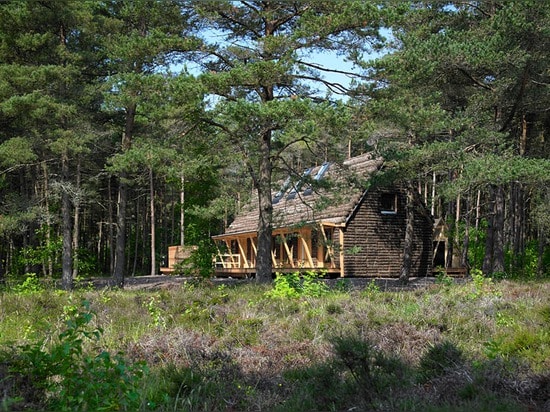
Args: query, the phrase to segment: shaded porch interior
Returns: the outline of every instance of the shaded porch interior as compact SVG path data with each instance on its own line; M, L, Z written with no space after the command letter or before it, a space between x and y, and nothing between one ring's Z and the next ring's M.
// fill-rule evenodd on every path
M331 276L343 276L343 255L341 246L343 242L343 233L335 225L327 224L318 224L310 226L305 226L298 228L281 228L273 231L271 253L273 272L322 271ZM214 265L216 275L223 276L247 277L255 274L257 250L257 232L223 235L214 237L217 247Z

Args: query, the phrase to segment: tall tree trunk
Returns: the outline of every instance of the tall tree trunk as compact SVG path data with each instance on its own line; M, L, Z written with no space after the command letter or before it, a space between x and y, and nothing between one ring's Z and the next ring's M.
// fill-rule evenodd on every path
M150 202L150 206L151 226L150 234L151 248L151 276L156 275L156 238L155 234L156 228L155 221L156 217L155 216L154 193L154 180L153 171L151 167L149 170Z
M494 226L494 234L493 241L494 239L493 252L493 260L492 273L505 272L504 251L504 208L505 204L504 193L504 189L502 185L497 186L495 191Z
M412 187L408 186L406 196L406 224L404 241L402 263L399 278L400 282L404 284L408 283L410 275L412 264L414 229L414 195Z
M115 247L115 259L113 273L113 280L116 286L120 287L124 286L125 268L126 228L126 215L128 191L128 186L126 182L127 176L126 172L120 172L119 193L117 204L117 229ZM132 142L133 132L135 121L136 109L137 107L135 103L130 103L126 109L125 120L125 129L123 135L121 148L123 152L129 150Z
M62 276L62 283L61 285L64 290L70 290L73 288L72 265L72 233L71 210L71 202L68 187L63 187L61 197L62 195ZM68 156L65 151L62 155L62 180L64 184L68 184L69 180L68 163Z
M471 222L470 209L469 211L471 201L470 198L470 194L469 194L465 201L464 208L465 212L464 219L465 224L463 242L463 246L461 258L461 267L468 268L469 266L468 253L469 249L470 235L470 228Z
M45 204L46 229L45 234L45 245L47 250L50 250L51 242L51 218L50 213L49 194L49 174L46 162L42 162L42 167L44 179L43 191L43 196ZM53 277L53 260L51 254L48 254L46 260L43 264L43 271L46 277Z
M126 184L124 181L126 177L125 172L120 174L119 191L117 202L117 220L116 229L117 227L115 242L115 257L113 273L113 280L115 285L119 287L124 287L125 268L126 222L127 193L128 189Z
M81 170L81 158L79 157L77 162L76 181L76 188L77 194L76 198L73 202L74 211L73 226L73 235L72 239L73 255L73 271L72 275L74 280L78 277L78 273L79 259L78 255L80 232L80 206Z
M112 182L112 178L113 177L109 176L108 183L108 238L107 242L109 254L109 269L110 273L114 273L115 251L114 224L114 211L113 204L114 206L113 197Z
M132 277L136 274L137 270L139 253L140 240L138 234L136 233L141 232L140 227L141 223L140 214L140 199L138 198L135 202L135 215L136 219L134 223L135 231L134 241L132 269L131 273Z
M271 190L272 167L270 155L271 149L271 132L265 132L262 137L260 149L259 174L255 183L258 194L259 210L258 235L258 242L256 262L256 280L260 283L266 283L271 282L272 276L271 244L272 242L272 216L273 210Z
M185 205L185 177L183 173L182 173L181 177L180 200L180 244L182 247L185 246Z
M525 213L524 192L521 183L512 183L510 196L511 226L511 234L512 256L513 256L511 264L512 266L511 270L518 270L521 263L520 257L525 253Z
M484 275L489 276L492 272L494 256L494 250L493 252L494 244L494 208L495 210L494 201L494 189L491 185L489 188L489 200L490 204L488 212L487 221L487 226L485 242L485 249L483 262L482 267L482 271Z

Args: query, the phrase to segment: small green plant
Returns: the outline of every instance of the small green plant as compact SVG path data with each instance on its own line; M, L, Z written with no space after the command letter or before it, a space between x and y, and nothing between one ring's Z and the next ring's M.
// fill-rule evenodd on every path
M137 410L141 403L138 391L140 381L146 371L145 365L140 363L130 364L119 354L112 356L108 351L101 351L96 355L86 352L86 343L97 343L101 337L102 331L89 325L94 315L90 310L88 301L84 301L81 308L75 308L72 304L65 307L65 330L59 334L56 342L49 347L44 340L16 348L15 358L11 361L10 370L11 375L26 377L22 379L30 384L37 400L41 401L48 410L65 411L81 411L96 410L110 411L119 410L130 411Z
M376 283L374 279L372 279L363 290L361 294L367 297L371 297L377 294L381 291L379 286Z
M45 289L41 282L36 273L27 273L24 281L20 284L13 286L12 291L17 294L21 294L25 295L28 294L32 294L41 292Z
M160 306L158 305L156 300L154 296L151 296L145 305L152 319L152 326L159 328L166 329L167 324L166 319L164 312Z
M336 281L336 282L334 286L334 291L340 293L347 293L351 291L352 289L352 285L349 279L345 278L341 278Z
M309 271L303 273L302 290L302 295L313 297L318 297L326 295L329 293L329 288L327 284L322 281L323 274L317 272Z
M440 284L447 287L452 285L453 283L453 279L448 275L443 267L437 267L434 271L437 285L438 284Z
M493 296L498 297L499 293L494 290L493 283L493 278L485 277L482 272L478 269L472 269L471 274L473 285L473 291L467 296L472 299L476 299L488 294L492 294Z
M273 289L267 292L266 296L273 298L293 298L305 296L312 297L319 297L328 294L330 290L327 284L323 282L321 278L324 275L314 272L309 271L301 274L296 272L285 274L277 273L275 280Z

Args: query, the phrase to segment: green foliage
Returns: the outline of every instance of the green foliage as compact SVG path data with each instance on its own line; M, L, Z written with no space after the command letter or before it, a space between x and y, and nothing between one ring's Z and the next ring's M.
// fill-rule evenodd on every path
M45 287L44 287L36 273L27 273L25 279L22 283L13 286L11 289L12 292L20 294L29 294L38 293L44 291Z
M191 252L190 257L186 259L175 267L177 273L181 273L186 276L197 276L205 278L210 278L213 274L212 256L216 253L216 246L209 240L201 240L197 249Z
M320 274L316 272L307 271L302 273L296 272L283 274L277 272L273 288L265 294L271 298L285 298L310 297L319 297L330 293L330 289L326 283L322 281L323 273Z
M63 411L98 410L121 410L132 411L138 409L141 402L138 390L140 382L146 369L143 364L138 363L132 364L128 363L121 354L113 356L107 351L100 351L98 355L87 354L87 343L98 343L102 333L99 328L89 328L94 315L90 310L88 302L84 301L81 309L72 304L65 307L67 320L65 330L60 333L56 342L49 346L43 341L24 345L15 349L14 358L10 363L11 373L24 377L36 393L37 399L40 399L49 410Z
M36 232L40 240L40 244L36 246L29 246L21 249L18 254L18 266L21 268L28 265L35 266L47 266L47 263L51 261L55 272L60 271L61 264L60 260L62 247L62 238L59 236L51 236L48 241L45 231L49 230L46 225L44 226Z
M453 278L448 275L447 274L444 268L435 268L434 273L435 271L436 283L440 284L444 286L451 286L453 283Z
M471 269L470 274L472 279L472 283L473 289L468 296L472 299L477 299L484 296L488 296L499 297L500 293L494 288L493 278L485 277L482 272L478 269Z
M380 287L378 285L374 279L372 279L362 291L361 293L365 296L370 297L372 297L380 293L381 291Z
M474 282L396 291L381 291L368 295L354 287L350 292L294 299L265 298L270 286L241 281L194 280L175 287L171 278L170 288L159 290L89 290L70 293L47 290L29 295L3 292L0 297L0 394L0 410L63 410L61 395L69 398L74 410L101 410L93 407L92 390L100 394L112 387L105 399L128 388L140 399L126 410L149 410L224 411L230 407L236 411L263 410L280 411L327 410L491 410L492 405L511 412L531 407L543 411L549 342L548 282L521 282L505 280L487 285L479 298L470 298ZM140 367L125 359L141 359L152 371L134 380L135 386L119 381L120 374ZM97 315L82 309L81 296L92 302ZM79 401L75 392L67 393L66 385L81 389L83 380L92 388L80 390ZM107 360L96 356L104 352L120 354ZM119 410L124 410L127 399L118 401ZM109 373L103 362L118 369ZM60 340L65 330L75 330ZM66 355L59 355L65 342Z
M451 369L456 369L464 365L465 360L462 351L454 344L448 341L444 341L430 346L426 352L422 356L419 363L419 375L421 382L425 382L443 375Z
M152 326L157 328L166 329L167 323L164 311L159 305L157 301L154 296L151 296L148 301L144 303L151 317L152 321Z
M407 367L398 357L387 354L379 350L370 342L354 337L339 337L332 340L337 362L344 366L351 375L366 404L372 405L375 400L382 399L392 393L392 388L399 386L405 386L407 375Z

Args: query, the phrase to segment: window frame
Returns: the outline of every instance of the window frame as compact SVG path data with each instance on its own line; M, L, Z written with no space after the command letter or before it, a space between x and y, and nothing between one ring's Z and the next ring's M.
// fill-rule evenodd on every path
M397 193L389 192L381 193L379 199L380 214L384 215L396 215L398 211L398 198Z

